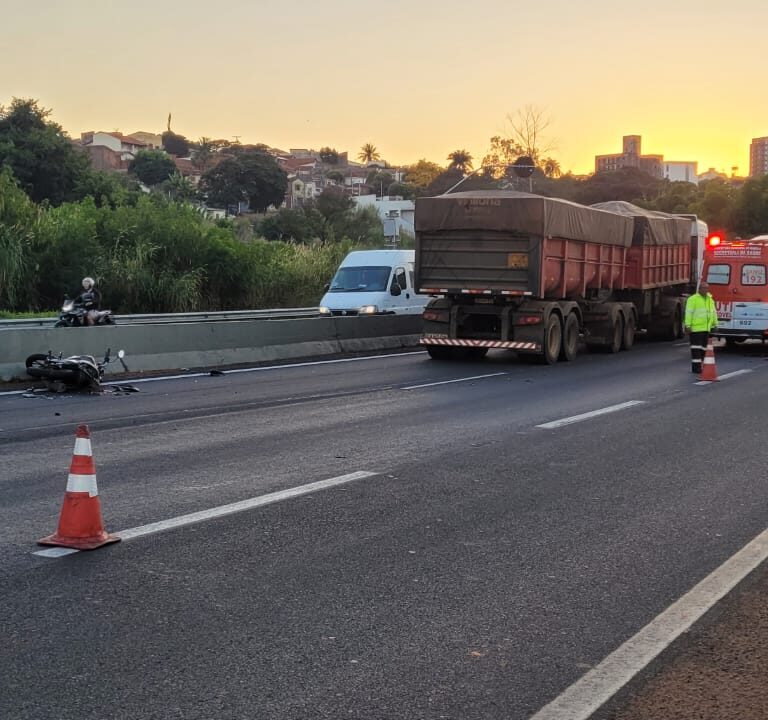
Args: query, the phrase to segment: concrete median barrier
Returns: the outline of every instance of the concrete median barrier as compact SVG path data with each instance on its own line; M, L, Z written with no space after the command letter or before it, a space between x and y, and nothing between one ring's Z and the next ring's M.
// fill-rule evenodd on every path
M283 320L253 320L172 324L121 325L85 328L26 328L0 330L0 380L5 382L29 378L25 371L25 358L34 353L90 354L98 358L103 356L107 348L126 350L126 363L132 372L176 370L186 368L218 368L233 365L323 356L344 353L413 347L417 345L421 326L421 316L344 317ZM110 369L117 371L120 365L112 365Z

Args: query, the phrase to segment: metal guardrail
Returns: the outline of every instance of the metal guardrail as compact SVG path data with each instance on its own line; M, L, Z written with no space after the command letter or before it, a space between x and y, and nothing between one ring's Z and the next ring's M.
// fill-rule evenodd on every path
M224 322L262 319L267 320L309 318L320 316L318 307L312 308L288 308L257 310L226 311L156 314L114 315L116 323L123 325L150 324L172 324L194 322ZM53 327L58 317L46 318L23 319L9 320L0 320L0 329L16 329L46 327Z

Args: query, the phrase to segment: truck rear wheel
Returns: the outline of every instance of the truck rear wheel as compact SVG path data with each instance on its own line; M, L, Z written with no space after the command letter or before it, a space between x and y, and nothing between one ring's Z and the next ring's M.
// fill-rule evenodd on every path
M575 313L570 313L566 319L563 331L562 345L560 355L560 359L567 361L573 360L576 356L578 352L579 332L579 324L578 319Z
M472 360L481 360L486 356L488 352L488 348L480 347L473 347L469 348L465 348L465 352L467 359Z
M456 348L436 345L427 345L427 352L432 359L441 360L451 360L456 358Z
M546 364L552 365L557 362L561 352L563 335L561 322L558 314L551 313L547 321L544 336L544 340L542 348L542 361Z
M636 324L634 316L631 313L626 319L625 318L621 350L629 350L633 346L635 338L636 328Z
M606 346L606 350L611 353L616 353L620 351L623 345L624 333L624 323L623 316L617 312L613 319L611 327L611 342Z

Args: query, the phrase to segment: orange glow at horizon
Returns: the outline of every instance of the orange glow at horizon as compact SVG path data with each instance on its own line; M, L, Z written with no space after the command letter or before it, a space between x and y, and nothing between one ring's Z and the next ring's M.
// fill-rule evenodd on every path
M768 98L763 92L763 29L768 26L768 4L757 0L740 0L725 7L709 0L648 1L637 14L606 0L593 0L588 9L563 0L522 9L501 0L486 0L470 10L458 0L445 0L439 10L400 0L366 10L352 0L329 0L321 6L263 6L239 0L220 0L214 18L202 0L162 3L134 0L128 19L122 9L85 0L72 0L64 6L49 0L4 9L0 55L26 60L0 69L1 105L15 96L36 98L73 137L87 130L163 132L170 111L173 130L195 140L202 136L263 143L283 149L333 147L355 159L363 143L371 142L392 165L410 164L424 158L445 166L449 152L466 148L478 166L493 136L508 132L507 116L531 104L543 110L551 121L543 139L564 172L592 173L595 155L621 152L622 135L642 135L642 154L662 154L667 161L696 161L699 174L712 168L727 175L747 175L751 138L768 136ZM739 38L739 53L712 53L711 37Z

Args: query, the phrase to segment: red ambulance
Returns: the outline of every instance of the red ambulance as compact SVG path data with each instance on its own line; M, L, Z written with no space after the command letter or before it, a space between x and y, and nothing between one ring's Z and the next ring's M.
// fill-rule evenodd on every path
M716 302L718 325L712 336L724 339L730 345L750 339L768 340L768 235L761 235L746 241L726 241L716 234L708 238L704 256L703 276L709 284L710 292Z

